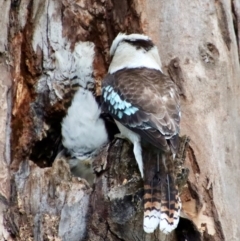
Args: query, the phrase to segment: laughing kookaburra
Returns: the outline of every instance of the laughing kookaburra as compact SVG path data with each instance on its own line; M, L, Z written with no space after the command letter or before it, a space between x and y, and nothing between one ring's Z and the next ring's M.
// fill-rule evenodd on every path
M101 109L91 91L87 89L81 88L75 93L71 106L68 108L66 117L62 120L62 141L63 145L66 149L69 155L68 162L73 173L76 175L84 178L91 184L93 181L94 176L91 164L94 159L99 153L104 146L109 142L109 137L108 132L106 128L104 119L101 116Z
M161 63L157 48L149 37L141 34L119 34L114 40L110 49L110 54L112 58L107 75L104 79L102 85L103 111L108 112L114 119L122 135L129 139L133 144L133 150L142 178L147 173L144 169L141 146L142 139L158 149L165 167L167 167L167 161L166 157L170 152L171 156L175 156L178 148L178 140L180 117L180 107L178 90L174 82L168 77L163 74L161 68ZM174 184L169 186L170 180L170 175L166 169L166 184L162 184L161 192L161 198L154 201L151 195L151 191L145 192L144 217L144 230L149 233L154 231L159 225L161 231L168 233L175 229L178 223L181 204L177 189ZM164 191L168 192L163 195Z

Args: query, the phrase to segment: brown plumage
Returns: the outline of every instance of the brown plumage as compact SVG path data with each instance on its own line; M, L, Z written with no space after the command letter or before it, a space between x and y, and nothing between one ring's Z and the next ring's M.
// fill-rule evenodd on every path
M176 227L178 223L181 204L175 182L175 175L173 171L173 163L172 158L177 153L179 140L178 136L179 132L180 116L180 104L177 86L171 79L163 74L161 70L161 63L157 48L153 43L150 38L144 35L136 34L127 35L123 34L119 34L114 40L110 50L110 54L113 58L108 70L109 74L103 79L102 88L103 110L111 115L115 120L122 135L129 139L133 144L133 150L141 175L144 179L145 184L144 207L144 220L143 224L145 232L153 232L159 225L162 232L169 233Z
M103 88L109 85L113 87L114 91L117 92L121 99L130 103L135 107L139 109L137 112L131 115L125 115L120 119L112 106L111 108L110 101L105 101L103 104L104 109L110 112L113 117L132 130L140 135L145 139L158 148L162 149L164 151L169 151L169 146L174 154L176 153L178 142L178 137L180 118L179 114L180 110L179 97L176 86L171 79L157 70L145 68L138 68L136 69L124 69L112 74L108 74L105 78L103 84ZM148 129L144 129L144 127L148 127Z

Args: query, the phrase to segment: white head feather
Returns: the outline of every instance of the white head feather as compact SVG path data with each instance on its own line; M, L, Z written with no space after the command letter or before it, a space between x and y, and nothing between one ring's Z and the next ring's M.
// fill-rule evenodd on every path
M138 40L151 40L148 36L140 34L133 34L127 35L123 33L119 33L115 39L113 40L110 50L110 55L113 56L118 46L118 44L124 40L133 40L131 41Z
M110 49L110 54L113 58L111 63L109 67L109 73L113 73L119 70L126 68L139 68L144 67L152 69L156 69L161 71L161 62L157 47L154 46L148 51L142 48L138 49L134 46L123 40L135 41L140 40L151 41L151 38L145 35L139 34L133 34L127 35L120 32L114 40Z

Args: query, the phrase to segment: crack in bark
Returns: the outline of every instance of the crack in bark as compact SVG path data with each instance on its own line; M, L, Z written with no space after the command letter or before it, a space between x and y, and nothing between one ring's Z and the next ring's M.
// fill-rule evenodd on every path
M237 0L233 0L231 1L232 7L233 23L235 35L236 40L238 49L238 54L239 64L240 62L240 3L236 1L239 1Z
M177 56L176 58L172 59L169 64L168 67L168 71L169 75L173 81L177 86L179 90L179 95L186 99L186 92L184 86L184 79L182 70L180 64L180 60Z
M193 148L189 145L188 152L188 156L191 163L192 169L195 175L196 174L200 174L201 172L200 173L200 168L197 161Z
M215 3L217 14L218 19L218 23L222 36L223 39L228 49L229 50L230 50L231 44L232 41L231 41L229 29L227 16L226 11L224 8L224 6L222 0L216 0Z
M125 240L119 237L117 233L115 233L112 229L111 231L111 227L107 221L107 227L108 233L109 231L111 235L117 239L114 239L114 241L125 241Z

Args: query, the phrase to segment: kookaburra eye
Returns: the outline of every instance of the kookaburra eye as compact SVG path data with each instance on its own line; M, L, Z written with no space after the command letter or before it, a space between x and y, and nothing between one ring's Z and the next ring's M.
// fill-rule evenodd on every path
M102 82L102 98L103 102L102 107L104 112L108 112L114 119L122 135L130 140L134 146L133 151L142 177L148 175L148 170L144 170L141 146L141 139L151 144L161 152L161 160L167 169L168 156L171 155L175 156L178 149L179 138L180 110L180 104L178 91L177 87L173 81L162 73L161 67L161 63L157 48L149 37L141 34L132 34L128 35L120 34L114 40L110 50L110 54L112 58L107 75ZM168 233L175 229L179 221L179 215L181 207L181 203L175 181L171 179L167 179L168 176L167 171L161 180L165 180L161 184L162 195L160 200L153 202L152 194L151 190L145 190L146 196L144 207L144 222L143 224L145 232L150 233L154 231L158 226L162 232Z

